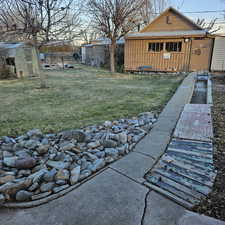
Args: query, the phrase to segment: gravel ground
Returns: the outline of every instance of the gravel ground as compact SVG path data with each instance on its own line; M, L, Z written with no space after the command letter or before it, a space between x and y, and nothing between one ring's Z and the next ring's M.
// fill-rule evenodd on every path
M202 201L200 205L197 206L193 209L197 212L225 221L225 80L224 76L218 76L213 79L213 98L214 102L213 111L214 135L214 144L215 148L214 153L214 163L217 170L218 171L215 183L212 191L206 200Z

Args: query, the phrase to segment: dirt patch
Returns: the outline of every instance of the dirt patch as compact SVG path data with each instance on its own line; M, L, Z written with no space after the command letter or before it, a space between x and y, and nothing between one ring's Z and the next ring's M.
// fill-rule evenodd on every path
M195 207L194 211L225 221L225 94L225 80L224 76L217 76L213 78L213 98L214 102L213 111L214 135L214 147L215 145L214 154L214 164L217 170L217 176L214 185L213 190L210 194L207 199L201 202L201 204Z

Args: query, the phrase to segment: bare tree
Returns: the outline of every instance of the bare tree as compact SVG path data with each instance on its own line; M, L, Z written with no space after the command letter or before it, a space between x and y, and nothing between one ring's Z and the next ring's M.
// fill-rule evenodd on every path
M198 18L196 23L204 29L208 31L210 33L214 33L220 30L221 28L222 27L218 27L214 26L216 25L217 18L213 19L209 22L208 22L204 19L200 19Z
M60 39L63 40L68 39L72 40L78 34L77 30L80 23L79 14L79 9L77 4L78 0L10 0L2 0L0 12L0 25L2 28L0 34L2 40L11 40L15 41L26 40L31 40L38 50L42 45L52 40ZM45 88L46 84L45 80L41 72L40 76L41 84L41 88Z
M143 25L147 25L149 23L163 11L165 10L165 9L168 5L168 1L166 0L144 0L144 2L143 6L140 11L141 16Z
M0 24L4 27L6 32L9 36L13 34L15 39L16 34L18 38L23 38L27 40L32 40L39 43L45 43L53 39L59 39L72 38L77 34L76 30L80 23L78 6L75 4L79 1L75 0L11 0L3 0L3 6L0 10Z
M99 31L102 35L111 40L110 53L110 60L111 72L115 72L115 59L116 41L122 37L130 31L134 29L140 21L139 12L144 3L144 0L88 0L88 8L95 26L95 29Z

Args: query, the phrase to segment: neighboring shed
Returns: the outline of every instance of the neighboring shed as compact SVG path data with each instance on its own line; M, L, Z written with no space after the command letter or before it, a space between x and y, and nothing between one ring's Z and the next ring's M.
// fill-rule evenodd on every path
M216 71L220 72L221 71L225 71L225 36L219 36L215 38L213 51L212 60L211 69L212 71Z
M170 7L154 20L146 27L138 33L130 33L125 38L125 71L172 71L176 72L181 71L206 71L210 70L213 41L213 36L172 7Z
M69 64L74 63L74 55L75 51L77 51L74 45L73 45L72 41L68 40L59 40L57 41L51 41L47 43L40 48L41 58L42 63L47 64L53 64L62 66L65 64Z
M18 78L25 77L29 77L38 75L40 73L39 68L39 64L38 57L36 49L33 45L21 42L22 43L10 43L0 42L0 55L5 64L13 74L14 72Z
M109 57L110 53L109 50L111 42L111 40L110 39L101 37L96 40L92 41L91 44L83 45L81 49L82 55L82 63L86 64L87 65L101 67L99 66L104 66L109 64ZM124 39L121 39L117 41L117 55L116 53L117 64L121 65L123 64L124 54ZM122 57L122 61L121 59Z

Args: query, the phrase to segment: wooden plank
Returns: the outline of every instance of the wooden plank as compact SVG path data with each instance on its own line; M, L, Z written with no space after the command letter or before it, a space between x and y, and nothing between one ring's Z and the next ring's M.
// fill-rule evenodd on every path
M205 141L211 141L213 137L212 122L211 114L210 111L210 107L203 104L187 104L184 109L179 120L174 133L174 137L184 139L194 140Z
M168 172L161 169L155 168L151 171L153 176L154 172L155 173L159 174L168 178L174 181L183 185L196 191L205 195L209 195L207 194L212 190L209 187L201 185L200 183L196 181L185 177L181 175L171 171L172 172Z
M204 170L207 169L207 171L211 171L209 172L214 173L214 168L213 164L199 161L194 160L191 158L185 157L185 156L165 153L164 157L165 155L165 157L169 156L175 159L175 160L191 164L193 164L197 167ZM193 161L195 162L197 163L193 163Z
M152 183L156 185L159 180L165 183L166 183L171 186L174 187L173 193L179 196L180 195L175 193L180 192L182 192L181 191L192 197L192 198L200 200L205 197L204 195L189 188L185 187L185 186L178 183L166 177L155 174L154 173L154 177L153 175L146 176L146 180L147 180Z
M184 207L189 209L193 208L194 204L191 203L182 199L171 193L159 187L157 187L157 186L147 182L143 183L148 187L160 193L170 199L176 202Z
M181 152L178 152L170 151L168 148L167 153L170 154L172 156L177 156L182 157L182 158L191 160L194 163L198 163L198 162L206 164L210 164L213 165L213 161L212 159L204 158L201 156L194 156L190 154L186 154Z
M153 182L149 182L151 183L165 190L166 190L182 199L187 201L193 204L195 204L199 203L199 200L195 198L194 197L189 195L186 193L185 193L181 190L176 189L175 187L170 185L167 183L166 183L162 180L160 180L156 181L155 177L156 176L152 177Z
M184 149L194 151L207 152L211 154L213 153L213 148L212 143L204 142L199 142L188 140L177 139L173 139L170 144L169 147Z
M162 161L161 161L156 165L155 169L156 168L162 169L169 172L173 171L173 172L198 182L203 185L205 185L211 188L213 186L213 182L211 182L209 178L207 176L201 175L198 174L189 170L186 170L185 168L177 166L172 164L166 163Z
M194 151L190 151L183 149L178 149L169 147L167 151L169 152L173 151L171 152L176 152L190 155L194 157L194 156L199 157L206 158L210 160L214 159L213 158L213 155L208 153L202 152L204 153L200 152L201 153Z
M211 172L213 171L208 170L208 168L202 168L194 164L189 163L191 162L179 161L171 157L171 161L170 159L169 162L168 161L168 157L167 159L164 155L161 159L161 161L165 162L165 163L169 163L176 166L182 167L189 171L193 172L200 175L208 177L208 179L212 182L214 182L216 175L216 173Z
M186 112L191 112L202 113L206 113L211 115L211 107L209 105L205 104L186 104L183 111Z

